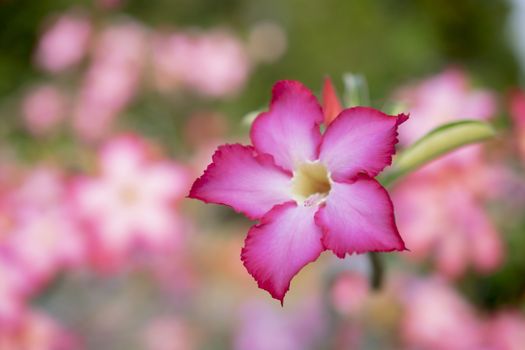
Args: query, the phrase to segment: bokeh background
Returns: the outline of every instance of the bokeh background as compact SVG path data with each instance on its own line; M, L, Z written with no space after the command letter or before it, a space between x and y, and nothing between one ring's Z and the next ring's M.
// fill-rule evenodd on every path
M276 0L92 0L0 0L0 350L135 349L164 350L209 349L482 349L525 349L525 94L521 88L525 71L525 0L322 1ZM411 251L380 256L384 266L383 284L377 291L370 286L371 266L366 255L338 258L324 253L316 263L306 266L294 280L283 307L256 285L239 258L246 232L253 223L226 208L201 203L185 198L192 182L206 168L217 145L228 142L249 143L250 113L267 108L273 83L282 79L299 79L320 97L324 76L331 76L341 98L357 91L361 103L385 110L411 112L411 119L400 127L400 151L439 125L461 119L478 119L492 124L498 132L495 139L454 152L407 176L390 188L401 233Z

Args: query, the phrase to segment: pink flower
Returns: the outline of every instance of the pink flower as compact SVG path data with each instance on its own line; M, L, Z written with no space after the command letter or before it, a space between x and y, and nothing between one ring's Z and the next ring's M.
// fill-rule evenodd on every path
M84 243L82 237L66 203L66 183L57 170L42 167L33 169L17 187L12 188L10 192L4 195L2 213L8 222L2 229L5 238L0 242L0 246L7 250L16 260L24 277L31 281L32 289L36 289L51 278L63 268L79 264L84 258Z
M452 278L457 278L465 273L470 264L479 272L488 273L499 267L503 259L503 246L500 235L488 217L475 191L468 187L470 179L469 175L458 172L448 171L432 176L411 176L394 190L392 199L399 209L397 219L411 252L405 252L407 257L417 260L421 260L430 256L435 262L437 269L443 274Z
M251 228L242 251L242 260L248 271L263 289L282 302L292 279L305 265L315 260L325 250L331 250L341 259L347 254L375 251L405 250L405 246L395 225L392 204L386 190L373 178L389 164L395 151L397 126L408 118L404 115L393 117L371 108L359 107L345 110L321 134L320 125L323 121L323 112L314 95L298 81L282 81L275 84L269 112L260 114L253 124L251 131L252 147L238 144L220 146L213 157L213 162L194 184L189 196L203 201L227 205L253 219L259 219L260 223Z
M369 294L369 282L365 275L355 271L348 271L341 274L334 283L334 284L331 290L331 298L335 310L342 315L349 315L353 316L358 315L363 310L364 304Z
M154 160L148 152L148 146L143 140L133 136L122 136L109 141L99 153L100 174L95 177L84 177L77 179L73 192L73 198L76 213L86 226L92 246L91 252L96 263L102 268L113 269L139 249L143 251L152 250L156 251L168 249L178 243L181 222L174 207L177 201L181 199L187 190L187 177L185 169L176 163L166 160Z
M39 66L48 71L55 73L62 71L71 67L79 62L84 56L87 50L92 30L91 24L87 18L74 14L64 14L54 22L52 26L45 31L39 43L36 56L36 60Z
M22 110L25 123L28 129L32 134L40 136L52 132L65 117L66 99L64 95L55 87L51 85L42 85L35 88L23 99Z
M486 161L483 154L483 148L479 145L471 145L449 154L427 165L409 176L397 186L393 192L393 201L399 209L397 219L410 250L404 255L419 260L431 256L435 260L438 270L448 277L455 278L466 272L468 266L472 265L479 272L489 272L500 266L503 259L503 247L499 233L485 212L484 201L494 195L504 183L505 172ZM407 104L406 108L411 111L411 125L400 130L400 141L408 145L439 125L461 119L487 119L495 113L495 99L492 93L484 90L474 90L469 87L465 74L458 70L448 70L419 84L401 90L400 97Z
M456 350L481 349L482 335L481 328L482 324L478 321L477 316L471 306L457 294L454 290L441 280L437 279L430 279L426 280L416 280L406 284L404 298L405 308L401 328L403 339L409 345L408 349L419 349L438 350L445 349Z
M520 313L516 311L505 311L498 314L487 322L486 327L486 339L487 341L486 350L519 350L525 348L525 317Z
M114 120L125 108L131 101L136 92L143 67L146 36L143 27L131 22L115 25L105 29L97 40L93 62L88 70L73 111L73 126L76 132L85 140L94 140L99 139L106 135Z
M433 129L443 124L460 119L479 119L484 120L493 116L496 109L496 103L494 95L486 90L475 90L470 88L467 77L464 72L458 69L449 69L420 83L403 88L396 94L396 99L405 104L411 115L411 122L407 124L399 135L400 143L406 145L412 143Z
M29 282L24 276L24 272L17 263L15 259L5 250L0 250L0 276L2 277L0 280L0 329L10 329L17 325L25 311L25 301L28 294Z
M305 299L295 309L286 311L276 309L272 304L259 301L251 301L243 304L240 310L240 323L235 335L233 350L263 350L267 349L278 350L295 350L314 349L326 330L326 316L323 312L320 302L314 299Z
M198 34L177 33L159 37L154 41L153 59L155 71L155 78L159 88L164 89L179 85L183 85L203 95L213 97L221 97L235 93L240 89L246 80L250 69L248 58L243 46L236 38L226 32L216 30L208 33Z

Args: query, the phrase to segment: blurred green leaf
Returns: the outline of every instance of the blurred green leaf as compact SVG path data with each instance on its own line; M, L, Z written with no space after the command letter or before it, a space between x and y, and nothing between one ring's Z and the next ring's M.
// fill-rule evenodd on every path
M395 158L392 167L381 177L380 181L384 186L388 186L401 177L419 168L425 164L443 155L451 152L466 145L483 141L493 137L496 134L494 128L489 124L484 122L472 120L463 120L443 125L430 132L405 150Z

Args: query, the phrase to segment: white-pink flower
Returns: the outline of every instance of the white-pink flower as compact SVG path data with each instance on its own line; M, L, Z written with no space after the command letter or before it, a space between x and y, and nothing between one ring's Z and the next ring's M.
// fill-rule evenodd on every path
M66 197L66 180L56 169L41 167L31 171L17 187L13 188L3 197L5 212L10 223L4 229L5 238L0 244L12 254L23 271L25 278L31 280L34 288L54 277L56 273L67 267L76 266L84 260L84 241L77 225L72 216Z
M394 153L398 125L407 119L406 115L390 116L371 108L359 107L343 110L322 134L320 126L323 121L323 112L314 95L301 83L294 81L281 81L275 84L269 112L260 114L252 125L251 133L252 147L238 144L220 146L213 157L213 162L193 185L189 196L207 202L227 205L260 223L250 229L242 253L243 264L261 287L282 302L292 279L304 266L313 261L325 250L331 250L341 259L347 254L375 251L405 250L405 246L396 228L392 204L386 190L373 178L390 164Z
M129 135L115 138L107 143L100 151L98 164L100 171L97 176L78 178L74 187L73 196L78 217L83 221L92 245L91 253L99 267L111 269L137 252L152 250L157 251L167 249L176 244L180 237L181 221L178 216L175 205L184 195L187 189L188 180L185 169L177 163L162 159L156 160L151 158L147 144L138 137Z
M71 67L78 63L84 56L87 50L91 35L92 29L89 19L81 15L69 13L66 13L57 19L43 34L38 45L36 56L37 64L42 68L48 71L55 73L62 71Z

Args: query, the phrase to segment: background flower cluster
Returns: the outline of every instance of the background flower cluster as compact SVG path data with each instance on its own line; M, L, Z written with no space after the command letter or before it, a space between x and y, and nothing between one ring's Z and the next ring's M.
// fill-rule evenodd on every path
M160 350L213 349L462 349L510 350L525 349L525 90L519 86L525 76L525 1L518 0L399 3L394 1L351 2L336 0L305 4L296 0L278 1L137 0L13 1L0 2L0 286L0 350L137 349ZM472 145L449 154L408 175L390 188L399 229L409 251L384 255L384 281L379 291L370 286L371 266L364 254L342 259L326 254L295 278L284 308L256 286L239 259L245 233L252 223L230 210L186 199L193 180L203 172L218 144L248 141L250 112L266 107L275 80L300 79L320 97L323 77L329 74L347 104L357 77L348 71L365 75L370 91L360 94L360 103L391 113L410 112L410 119L399 128L399 153L439 125L463 119L483 120L493 124L498 136L482 145Z

